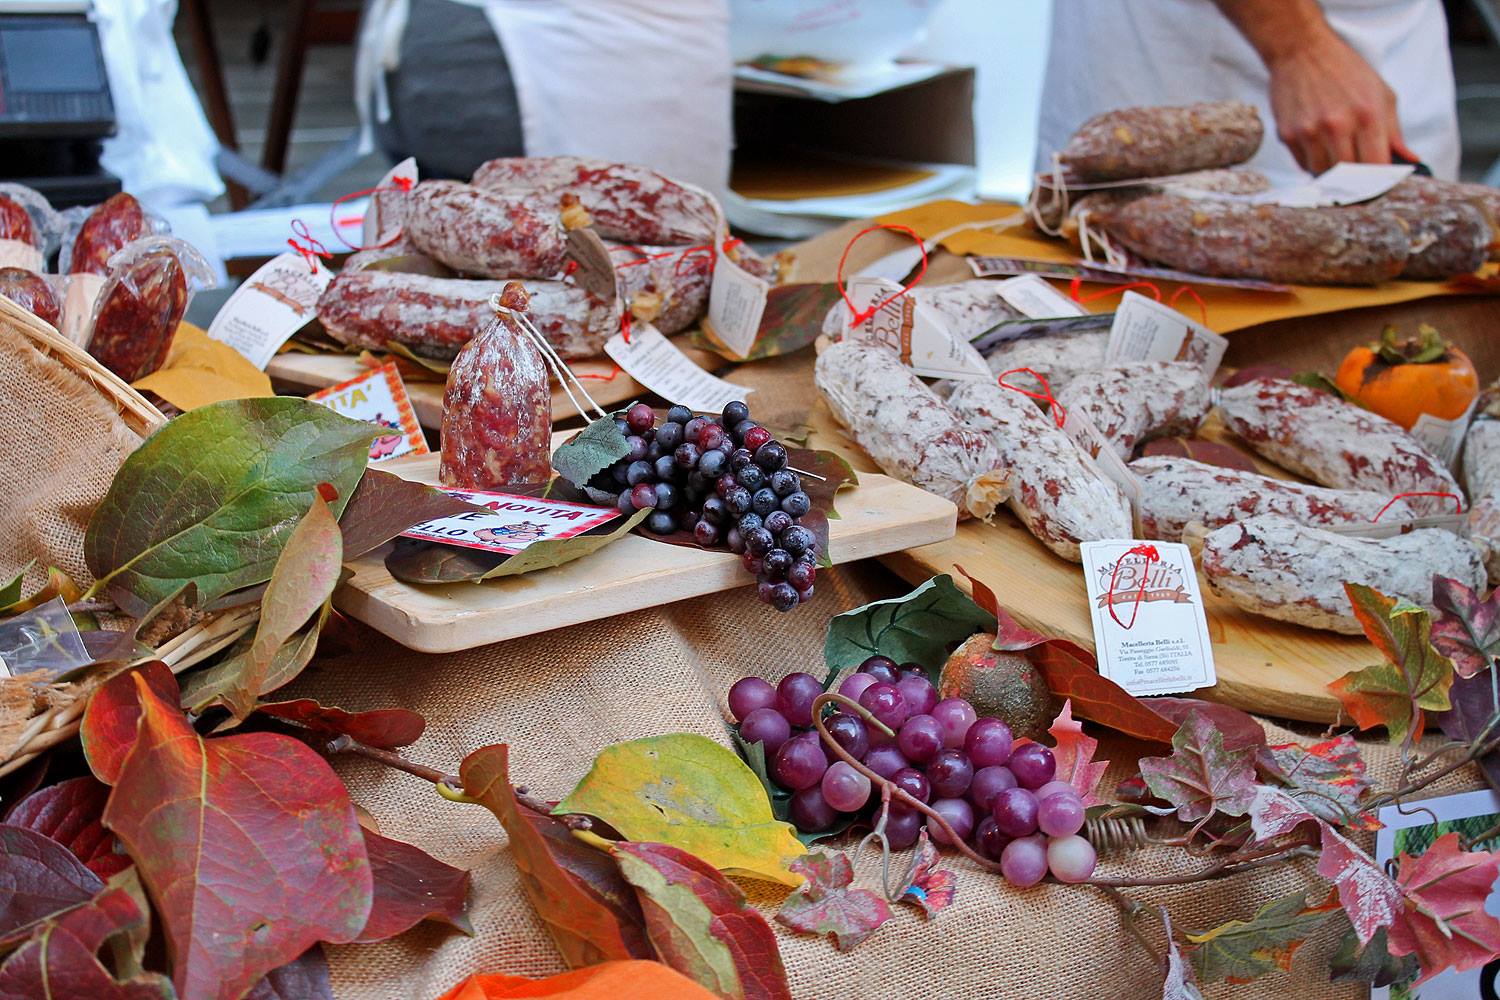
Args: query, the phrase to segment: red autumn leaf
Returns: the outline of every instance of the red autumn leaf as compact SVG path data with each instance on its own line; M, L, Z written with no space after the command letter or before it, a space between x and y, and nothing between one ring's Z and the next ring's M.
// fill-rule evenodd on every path
M122 763L136 739L140 714L134 679L139 674L156 694L171 705L178 705L179 691L176 679L169 667L161 661L151 661L115 675L93 692L81 723L80 738L85 755L95 776L107 785L114 785Z
M1459 581L1435 575L1433 582L1433 607L1438 611L1431 624L1431 642L1438 651L1452 660L1456 671L1462 678L1471 678L1488 668L1495 657L1500 655L1500 590L1494 591L1486 601Z
M1500 865L1500 853L1459 850L1459 834L1450 832L1436 840L1423 854L1415 858L1403 853L1398 859L1397 881L1403 894L1401 918L1390 927L1388 941L1392 955L1416 954L1421 968L1418 984L1449 968L1463 971L1483 966L1500 954L1500 922L1484 910Z
M1055 744L1053 751L1056 762L1056 779L1069 782L1079 793L1086 807L1102 804L1095 792L1108 766L1108 761L1093 761L1099 741L1084 734L1082 724L1073 719L1071 701L1065 701L1063 708L1048 730Z
M269 973L321 941L343 943L355 940L369 915L372 893L370 869L355 812L344 786L323 758L296 739L272 733L252 733L205 740L192 729L184 715L141 680L136 680L141 719L138 740L122 764L104 814L105 825L114 830L133 859L163 923L177 991L186 998L236 998Z
M1497 703L1491 674L1483 673L1473 677L1456 679L1449 691L1450 709L1435 713L1433 719L1451 739L1465 743L1481 740L1500 707ZM1477 760L1486 779L1492 787L1500 789L1500 752L1490 751Z
M1231 445L1192 437L1156 438L1146 443L1142 451L1143 456L1160 456L1185 458L1209 465L1253 473L1259 471L1250 456Z
M1149 707L1179 727L1195 712L1209 719L1223 735L1225 749L1230 750L1265 747L1266 736L1263 726L1247 713L1228 705L1192 698L1169 696L1159 696L1150 698Z
M334 706L325 706L312 699L298 699L286 701L257 704L255 712L285 720L314 731L331 735L346 734L361 743L383 749L394 749L415 743L424 731L425 721L421 715L406 709L382 709L360 712L350 712Z
M164 976L143 972L120 981L99 959L98 951L111 939L145 926L149 918L125 889L107 888L88 900L43 922L0 966L0 1000L176 1000L172 985Z
M968 573L962 566L955 564L954 570L970 582L972 600L982 609L999 619L1002 613L998 600L992 589L982 582ZM997 637L997 648L999 648Z
M5 820L8 824L25 827L50 838L65 846L88 868L102 879L107 879L131 865L129 857L115 850L116 838L103 827L101 817L110 788L90 776L82 776L40 789L17 804Z
M325 956L320 946L315 945L296 959L270 972L246 995L245 1000L333 1000L333 996L329 970Z
M1306 747L1294 743L1280 744L1261 748L1256 763L1267 776L1287 787L1288 793L1313 814L1335 824L1370 829L1376 828L1374 817L1359 817L1358 812L1359 802L1370 786L1365 763L1353 738L1346 734Z
M386 838L362 829L373 880L373 899L368 919L356 942L369 943L393 937L428 919L445 922L467 933L473 933L465 913L471 873L442 863L415 846Z
M743 1000L792 1000L772 927L746 900L744 894L713 867L690 853L669 845L646 842L619 842L613 849L622 874L635 888L645 919L647 932L660 960L718 995Z
M909 879L897 897L898 901L912 904L920 908L928 918L934 917L952 903L956 894L955 877L953 871L939 867L942 859L924 827L920 832Z
M578 967L612 959L652 958L637 897L610 857L578 841L561 819L533 811L520 803L508 778L508 747L500 744L480 748L465 758L459 769L465 793L487 807L505 828L527 895L569 966Z
M892 916L885 899L864 888L851 888L854 872L849 856L841 852L814 852L790 864L790 870L805 877L805 884L790 894L775 916L778 921L795 930L816 935L829 934L839 951L849 951L868 937Z
M1454 664L1434 648L1430 640L1430 612L1406 601L1390 598L1367 586L1345 583L1345 588L1355 615L1370 642L1385 657L1385 662L1346 674L1327 685L1362 730L1383 724L1392 743L1401 742L1410 731L1413 739L1420 739L1424 728L1424 710L1439 711L1450 709L1449 690L1454 682Z
M0 823L0 888L0 943L13 942L25 937L38 922L54 914L87 901L103 887L103 882L80 862L68 849L45 835L23 827Z
M1194 712L1174 735L1172 755L1164 758L1141 758L1141 773L1152 793L1176 806L1178 818L1192 824L1216 812L1234 816L1244 815L1252 803L1255 792L1254 754L1250 749L1225 750L1223 735L1206 716Z

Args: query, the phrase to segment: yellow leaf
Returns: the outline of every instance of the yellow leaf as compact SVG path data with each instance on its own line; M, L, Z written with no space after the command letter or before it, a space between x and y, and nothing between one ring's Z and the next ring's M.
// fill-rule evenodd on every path
M272 396L270 378L229 345L212 339L200 328L183 322L178 328L165 363L161 369L132 383L139 390L149 390L179 409L186 411L223 400Z
M683 849L722 871L798 886L804 880L787 867L806 852L788 824L776 820L763 787L751 769L732 751L701 735L678 733L620 743L605 749L573 792L556 807L555 814L580 813L600 818L629 840L664 843Z

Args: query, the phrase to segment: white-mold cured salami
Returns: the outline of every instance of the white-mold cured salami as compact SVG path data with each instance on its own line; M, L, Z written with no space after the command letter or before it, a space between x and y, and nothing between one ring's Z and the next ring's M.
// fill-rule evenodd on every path
M1210 405L1210 390L1201 367L1185 361L1131 362L1084 372L1071 379L1064 390L1053 393L1064 408L1082 413L1112 446L1122 461L1128 461L1139 443L1151 438L1189 433L1197 427Z
M565 265L567 245L560 219L560 205L532 204L480 187L453 181L439 180L419 182L409 196L404 233L414 248L459 272L497 278L546 278L557 274Z
M1465 436L1463 456L1464 483L1470 502L1468 513L1469 526L1474 535L1481 539L1488 550L1486 562L1491 582L1500 583L1500 421L1482 405Z

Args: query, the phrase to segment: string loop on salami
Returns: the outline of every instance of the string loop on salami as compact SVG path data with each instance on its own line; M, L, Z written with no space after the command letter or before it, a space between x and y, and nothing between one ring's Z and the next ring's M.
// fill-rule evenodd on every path
M579 378L559 355L524 312L511 309L502 303L502 292L490 295L489 304L497 315L509 317L520 331L533 342L545 362L551 369L578 414L588 416L589 412L574 395L575 388L599 419L608 415L589 394Z
M1166 303L1173 308L1178 308L1177 304L1179 299L1185 294L1193 299L1199 307L1201 321L1204 326L1208 326L1208 317L1206 303L1197 291L1191 285L1181 284L1172 294Z
M1144 289L1158 302L1162 302L1162 295L1159 287L1152 282L1143 280L1135 281L1109 286L1100 290L1087 293L1082 292L1083 278L1076 276L1070 279L1069 287L1070 297L1081 304L1085 304L1115 295L1122 295L1127 291Z
M1111 617L1118 625L1127 630L1132 629L1138 615L1139 607L1145 597L1149 565L1160 561L1160 555L1155 546L1148 543L1142 543L1131 548L1117 559L1112 570L1110 584L1104 597ZM1141 571L1140 585L1132 601L1132 612L1129 623L1122 621L1116 612L1115 589L1121 564L1129 557L1134 555L1142 557L1144 564Z
M1066 422L1066 410L1055 397L1046 377L1029 367L1020 367L1003 372L996 378L999 386L1019 393L1033 399L1046 403L1057 426L1062 429ZM1005 381L1007 376L1020 373L1028 374L1042 386L1042 392L1036 392L1024 387L1010 384Z
M924 277L928 267L928 255L924 241L911 227L897 224L877 223L862 230L854 235L847 244L840 258L836 274L836 284L841 296L851 312L850 329L855 328L865 323L884 307L906 295ZM914 276L897 291L863 311L857 309L847 290L844 271L850 251L862 237L881 229L903 233L915 241L921 253L920 264Z
M1464 510L1463 499L1458 495L1452 492L1442 491L1411 491L1395 494L1371 519L1372 523L1378 522L1381 518L1393 505L1402 500L1413 497L1429 497L1453 500L1455 508L1454 514L1462 514Z
M336 216L340 205L346 202L367 196L371 198L383 193L409 193L413 185L411 178L403 176L392 177L391 184L362 189L347 193L334 200L330 205L329 212L330 226L336 237L352 252L383 248L394 244L401 238L402 232L398 229L388 240L370 245L356 245L344 240L340 228L359 224L363 221L362 215L341 219Z
M287 244L307 261L310 272L317 273L318 259L331 260L333 256L320 241L313 237L307 224L301 218L295 218L290 222L294 236L288 238ZM302 238L306 243L298 243L297 237Z

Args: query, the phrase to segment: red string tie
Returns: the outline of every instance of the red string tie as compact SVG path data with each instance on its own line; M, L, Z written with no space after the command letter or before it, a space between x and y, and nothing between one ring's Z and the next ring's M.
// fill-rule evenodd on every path
M1039 373L1027 367L1023 367L1009 370L1000 374L997 381L1000 387L1012 390L1030 398L1041 401L1047 404L1057 426L1062 429L1066 422L1066 410L1056 399L1046 378ZM1042 392L1036 392L1020 386L1009 384L1005 380L1008 375L1026 372L1042 385Z
M1462 514L1464 509L1462 498L1452 492L1438 491L1412 491L1399 493L1392 497L1371 519L1372 523L1377 522L1399 500L1412 497L1427 497L1444 498L1453 500L1455 507L1454 514Z
M1118 625L1127 630L1131 629L1135 623L1140 605L1145 598L1147 579L1147 570L1152 563L1160 562L1160 555L1155 546L1148 543L1142 543L1126 551L1116 562L1112 571L1109 589L1106 595L1106 602L1111 617ZM1132 613L1129 623L1122 621L1117 614L1114 600L1115 588L1121 564L1131 555L1141 556L1144 561L1141 574L1141 582L1132 603Z
M319 259L330 260L333 256L322 243L312 236L306 223L301 218L294 218L290 224L295 237L288 238L287 243L294 251L301 255L308 264L311 272L316 273ZM296 237L301 237L305 242L300 244Z
M851 312L851 329L864 324L886 306L907 294L925 275L928 265L928 255L922 238L911 228L903 225L878 223L862 230L853 237L845 247L838 264L836 282L841 296ZM913 278L896 292L862 312L856 308L848 293L844 277L844 271L850 251L863 236L882 229L905 234L915 241L921 251L920 267Z

